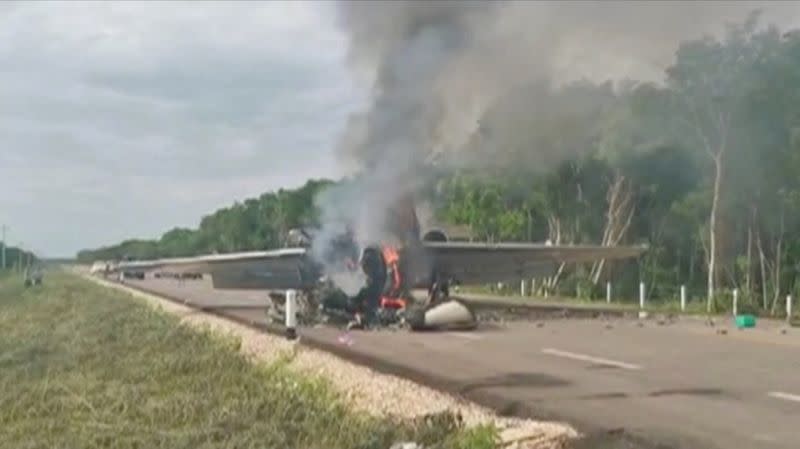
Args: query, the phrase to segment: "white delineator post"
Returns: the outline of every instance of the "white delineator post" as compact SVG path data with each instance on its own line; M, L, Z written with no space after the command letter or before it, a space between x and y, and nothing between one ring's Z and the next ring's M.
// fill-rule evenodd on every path
M680 303L681 311L685 311L686 307L686 289L685 285L681 285L680 290Z
M524 279L523 278L520 282L520 295L523 297L527 296L526 295L526 280Z
M791 295L787 295L786 300L786 306L787 322L791 322L792 310L792 297Z
M3 224L0 228L2 235L0 242L0 245L2 245L2 269L6 269L6 237L7 225Z
M645 304L645 286L644 282L640 282L639 289L639 301L640 309L644 310Z
M606 301L607 303L611 303L611 282L607 282L606 287Z
M738 289L734 289L733 292L733 315L734 317L738 315Z
M297 335L296 331L297 315L297 291L291 289L286 291L285 296L285 317L286 337L291 340L296 339Z

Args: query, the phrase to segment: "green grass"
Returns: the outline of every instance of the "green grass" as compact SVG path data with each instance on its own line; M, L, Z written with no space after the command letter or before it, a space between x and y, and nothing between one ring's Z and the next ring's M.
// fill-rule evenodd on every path
M491 427L463 429L454 417L445 414L414 422L380 419L349 409L323 378L300 377L288 369L285 361L267 365L252 364L238 350L239 342L180 324L176 317L152 309L126 294L99 287L68 273L48 273L41 288L25 289L18 277L5 278L0 281L0 447L27 448L292 448L365 448L388 449L393 442L414 441L434 447L461 449L493 448L497 431Z

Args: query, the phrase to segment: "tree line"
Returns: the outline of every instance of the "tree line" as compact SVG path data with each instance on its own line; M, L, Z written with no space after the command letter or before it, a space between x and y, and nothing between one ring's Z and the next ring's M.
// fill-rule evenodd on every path
M603 261L581 266L560 266L551 276L536 283L540 293L603 296L606 280L613 280L618 294L635 297L640 279L646 283L650 298L674 298L681 284L705 300L709 311L724 305L735 287L745 307L775 313L783 295L798 291L796 268L800 253L800 34L760 26L756 14L744 22L730 26L723 38L706 37L681 43L662 83L629 81L617 83L577 82L546 91L545 111L515 115L514 122L495 120L489 110L481 121L481 139L464 147L465 153L489 142L494 147L490 163L437 175L425 188L440 221L467 226L480 240L551 241L556 244L599 243L606 245L646 243L649 249L638 262L610 264ZM280 247L282 235L293 226L313 224L318 218L313 197L335 181L315 180L298 189L274 192L227 207L203 218L197 229L172 229L157 240L130 240L110 247L81 251L79 260L108 259L128 255L139 259Z
M328 180L310 180L299 189L282 189L240 202L235 202L232 206L220 209L202 218L197 229L175 228L166 232L158 240L132 239L110 246L80 251L77 255L78 261L84 263L96 260L119 260L123 258L144 259L167 257L181 257L199 254L219 253L276 248L282 246L289 229L301 226L313 226L318 224L319 212L314 206L314 199L319 192L335 182Z

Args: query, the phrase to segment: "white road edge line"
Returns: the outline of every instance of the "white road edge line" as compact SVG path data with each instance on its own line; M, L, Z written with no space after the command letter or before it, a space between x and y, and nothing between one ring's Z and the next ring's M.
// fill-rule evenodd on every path
M623 362L606 359L559 350L551 348L545 348L541 351L546 354L572 359L606 365L614 366L625 369L634 370L641 370L643 366Z
M768 396L779 399L796 402L800 402L800 395L790 394L791 393L777 392L770 392L769 391Z

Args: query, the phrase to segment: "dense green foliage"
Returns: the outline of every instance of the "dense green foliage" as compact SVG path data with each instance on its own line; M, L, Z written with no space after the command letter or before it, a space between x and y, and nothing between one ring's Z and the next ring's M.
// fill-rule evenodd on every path
M419 441L429 447L460 449L488 449L495 446L496 431L488 426L464 430L453 416L446 413L421 422L381 419L353 411L323 379L306 377L288 368L289 359L268 365L253 363L237 349L241 342L180 324L178 317L153 309L125 294L108 290L64 273L52 272L43 286L25 290L20 282L0 279L0 328L4 329L0 345L0 439L2 447L146 448L211 447L263 448L386 448L396 441Z
M674 298L681 284L687 285L692 296L708 298L709 309L729 297L731 289L738 288L747 307L775 311L782 295L797 291L796 267L800 257L800 35L757 26L757 15L731 28L723 39L707 38L681 43L662 84L635 82L595 84L580 81L547 94L547 110L529 115L514 115L514 123L495 119L489 110L482 125L485 136L497 136L490 164L449 173L427 186L442 221L469 226L477 238L499 240L551 240L558 243L649 244L651 249L636 263L561 267L554 276L536 284L555 293L574 294L602 296L606 279L614 279L616 293L635 298L639 279L646 281L650 298ZM280 244L280 231L313 219L312 197L325 183L314 182L296 191L271 194L219 211L202 221L198 230L172 230L156 242L131 242L81 254L82 259L115 257L124 253L144 257L262 248Z

